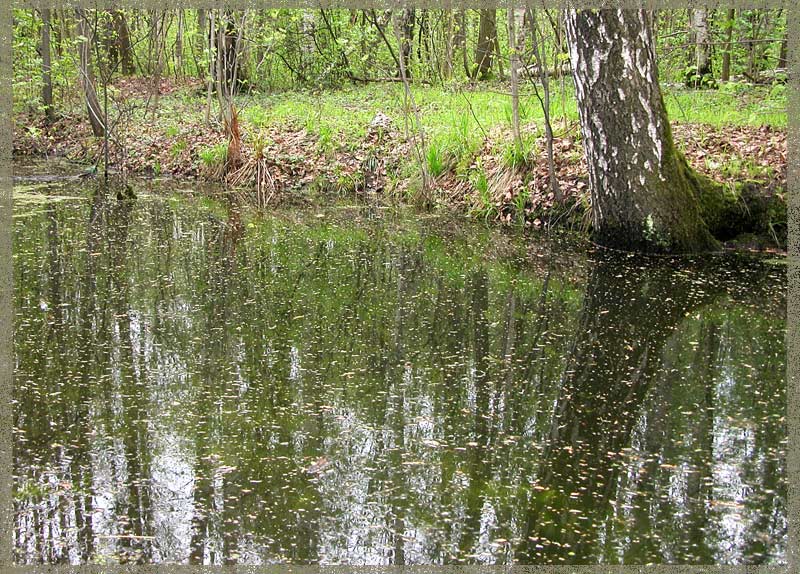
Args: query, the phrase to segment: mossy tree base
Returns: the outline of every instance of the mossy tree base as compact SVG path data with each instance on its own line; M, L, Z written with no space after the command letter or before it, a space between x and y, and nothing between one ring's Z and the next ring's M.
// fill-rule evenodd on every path
M569 10L566 17L566 26L573 70L584 145L590 180L594 237L599 244L621 249L649 252L702 252L719 250L720 246L701 216L699 197L707 193L701 188L706 184L697 177L674 147L670 127L658 81L652 26L652 13L642 10Z

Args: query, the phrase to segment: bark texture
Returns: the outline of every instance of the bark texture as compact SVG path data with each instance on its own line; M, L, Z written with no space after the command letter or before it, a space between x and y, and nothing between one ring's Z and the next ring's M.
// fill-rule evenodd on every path
M496 9L484 9L480 11L479 32L475 58L475 67L474 76L481 80L490 78L497 33L496 28Z
M660 252L691 252L715 250L719 247L702 218L698 199L701 183L675 148L658 81L652 27L652 14L646 10L568 10L565 19L583 139L590 180L594 237L599 243L616 248Z
M401 41L400 44L400 56L402 59L402 65L405 71L405 76L411 79L411 72L410 67L413 45L413 40L414 26L416 17L414 8L406 8L397 13L395 25L399 29ZM402 78L404 73L400 68L400 63L398 62L397 77Z
M691 37L694 44L694 48L690 62L690 71L687 75L687 84L696 88L704 87L713 84L711 52L711 45L709 41L708 11L704 8L691 10Z
M85 10L79 7L76 11L78 23L78 35L87 39L78 43L79 59L79 76L86 100L89 118L93 133L97 137L102 137L105 132L103 116L97 96L94 83L94 76L91 64L91 53L94 36L92 26L87 22Z

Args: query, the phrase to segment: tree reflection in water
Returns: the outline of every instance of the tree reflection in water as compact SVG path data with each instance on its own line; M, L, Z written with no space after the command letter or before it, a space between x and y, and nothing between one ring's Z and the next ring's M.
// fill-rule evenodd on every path
M95 195L91 201L52 202L15 218L15 553L19 563L105 562L418 564L422 563L757 563L784 559L786 526L785 411L785 277L762 260L725 257L698 262L591 256L546 245L529 258L492 257L497 239L477 230L470 242L445 234L438 223L289 223L276 217L255 221L210 207L153 199L118 201Z

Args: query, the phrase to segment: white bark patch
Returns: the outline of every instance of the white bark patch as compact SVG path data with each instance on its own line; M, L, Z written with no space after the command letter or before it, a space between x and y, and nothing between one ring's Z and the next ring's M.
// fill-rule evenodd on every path
M595 84L599 78L601 61L600 56L601 55L599 50L595 50L592 56L592 62L589 70L590 74L590 85Z
M633 134L638 134L640 130L641 126L637 119L635 115L631 115L631 125Z
M659 137L658 126L658 120L657 115L650 105L648 101L641 92L638 94L641 105L648 117L647 128L648 134L653 142L657 158L660 164L663 156L662 142Z
M624 63L623 72L623 77L627 79L627 78L631 77L636 68L631 50L630 43L625 37L622 37L622 44L621 55ZM621 95L621 99L624 99L624 95Z
M606 49L601 53L601 49L595 49L592 58L592 64L590 81L590 85L595 83L599 79L601 62L607 62L611 49L611 45L610 43L606 45ZM598 32L601 38L609 38L609 36L604 22L601 18L598 28Z

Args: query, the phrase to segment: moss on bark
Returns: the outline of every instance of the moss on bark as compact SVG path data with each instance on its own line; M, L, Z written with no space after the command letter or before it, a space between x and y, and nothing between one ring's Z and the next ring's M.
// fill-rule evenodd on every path
M723 185L694 171L681 156L687 178L691 181L699 203L701 216L711 234L719 241L729 241L744 234L764 237L779 247L784 247L786 243L787 213L785 200L780 193L764 189L757 184L745 182L733 186Z

